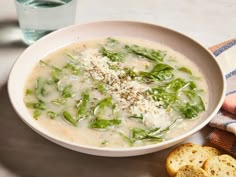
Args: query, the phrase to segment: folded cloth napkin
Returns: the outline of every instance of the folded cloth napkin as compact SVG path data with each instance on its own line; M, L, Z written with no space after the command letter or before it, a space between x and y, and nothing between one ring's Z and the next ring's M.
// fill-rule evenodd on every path
M236 39L231 40L212 47L210 49L217 58L224 73L227 81L227 88L226 97L221 109L218 113L209 124L211 126L216 128L208 137L210 142L230 153L236 156Z

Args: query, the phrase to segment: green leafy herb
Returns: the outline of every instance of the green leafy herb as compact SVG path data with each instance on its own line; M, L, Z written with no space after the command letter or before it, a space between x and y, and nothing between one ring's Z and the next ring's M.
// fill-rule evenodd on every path
M40 115L41 115L42 111L37 109L33 111L33 117L37 120Z
M121 120L119 119L109 119L111 120L105 119L96 119L92 121L91 121L89 126L90 128L101 129L106 129L112 126L116 126L121 124Z
M136 55L141 56L153 61L163 61L165 56L166 56L166 53L167 52L158 50L150 49L136 45L125 45L125 49L130 53L132 53Z
M171 93L167 92L165 87L159 87L155 88L153 88L147 92L152 96L153 100L157 101L161 101L165 104L161 105L165 108L166 108L177 100L177 98L178 98L176 93Z
M146 129L142 128L134 128L131 130L131 134L130 137L129 137L124 134L120 132L119 133L119 134L128 144L132 146L136 141L144 141L142 140L151 141L155 141L159 142L164 140L163 135L164 132L159 128Z
M58 83L60 80L61 71L55 70L57 69L52 69L51 73L52 81L53 79L54 83Z
M190 89L194 90L198 87L196 85L193 81L189 81L188 84L190 88Z
M128 76L133 80L139 75L131 68L125 67L127 68L124 68L126 75Z
M58 98L51 101L51 103L58 105L62 105L66 103L67 101L67 99L65 98Z
M28 95L32 95L33 94L33 90L29 89L26 89L26 93L24 94Z
M96 88L100 93L105 94L106 92L106 85L104 83L100 82L99 82L97 83L96 84Z
M70 70L73 75L78 75L76 76L80 75L81 72L79 67L76 65L71 63L67 63L63 68Z
M29 108L33 109L33 116L36 120L41 114L43 110L44 111L46 108L46 107L45 103L40 100L37 101L39 102L26 102L26 106Z
M62 94L61 92L62 97L67 98L72 97L72 85L67 85L67 87L66 85L62 91Z
M151 72L154 73L155 72L159 72L165 70L173 70L174 68L169 65L162 63L157 63L153 68Z
M192 71L188 68L184 67L180 67L178 70L186 73L192 75Z
M46 62L42 60L40 60L40 63L53 69L54 70L58 71L59 72L63 71L57 67L54 66L49 64Z
M100 49L100 53L104 56L108 57L111 61L116 62L120 62L122 61L124 57L121 52L112 51L105 48L106 47L101 47Z
M77 59L72 55L68 53L65 54L72 60L72 61L77 62Z
M205 105L202 99L198 94L199 91L196 88L196 84L192 81L185 81L180 78L178 78L160 87L153 88L148 91L148 93L152 96L153 100L157 101L161 101L165 104L162 105L163 108L171 107L172 108L180 114L183 118L190 119L197 117L199 113L205 110ZM183 97L184 95L184 99L183 101Z
M40 100L42 99L40 98L47 96L49 94L46 89L46 81L44 79L40 78L38 78L36 82L35 89L35 96Z
M131 134L130 137L129 137L124 134L120 132L119 133L122 138L125 141L131 145L137 141L151 141L160 142L164 140L164 137L167 132L174 126L177 120L176 118L170 125L163 129L158 128L160 127L152 128L134 128L131 130Z
M115 64L112 64L108 63L109 67L109 69L117 71L118 69L119 71L119 66Z
M135 128L133 129L132 130L132 138L134 141L146 139L149 140L155 140L162 141L163 139L160 129L161 128L145 129L139 128Z
M180 109L180 111L184 118L191 119L197 117L198 113L199 113L198 106L196 105L190 105L189 103L185 103L187 104L181 106Z
M106 107L112 107L113 103L112 102L112 97L108 96L110 97L107 97L98 102L94 110L94 115L101 115L101 114L104 110Z
M101 145L104 145L102 146L109 144L109 141L105 140L104 139L101 143Z
M129 118L137 119L143 121L144 119L143 114L139 115L135 114L128 117Z
M166 64L161 63L157 63L159 64L156 64L150 72L140 72L140 74L145 80L150 81L159 81L170 80L174 76L172 72L173 68L170 66Z
M171 80L169 79L173 78L173 73L169 70L162 70L164 71L156 72L140 72L140 76L142 76L144 80L149 82L158 81Z
M81 96L82 98L78 101L76 106L77 110L77 117L80 119L82 115L84 115L86 112L86 110L90 97L88 93L89 92L82 92Z
M113 38L109 37L106 39L106 40L108 44L117 44L115 45L119 44L119 41Z
M78 120L74 118L73 117L68 111L63 111L62 115L64 116L62 117L73 125L76 126L77 124L77 122Z
M133 140L124 134L125 133L119 132L119 134L123 140L129 144L131 146L132 146L134 142L132 141Z
M205 111L205 105L201 97L195 92L191 90L187 90L183 92L189 97L190 101L191 104L197 106L197 108L195 108L199 111L197 112Z
M157 73L155 73L155 79L156 77L159 81L163 81L172 79L174 75L173 74L170 70L165 70L161 71Z
M27 102L26 105L28 108L36 109L41 110L45 110L46 108L46 107L45 103L39 100L38 102Z
M55 118L57 115L58 114L52 111L48 111L47 113L48 117L52 118L50 119L55 119Z
M179 78L176 79L170 82L167 86L168 91L170 92L174 92L175 93L179 91L181 89L188 85L189 83L184 81L183 79Z

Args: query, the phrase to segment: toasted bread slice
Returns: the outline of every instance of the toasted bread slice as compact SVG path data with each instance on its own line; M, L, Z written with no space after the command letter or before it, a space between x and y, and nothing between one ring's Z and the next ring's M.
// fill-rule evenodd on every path
M175 176L176 177L210 177L207 172L200 167L191 165L184 165L186 166L182 166L178 171Z
M173 176L177 173L178 169L185 165L193 165L197 167L202 167L205 160L212 156L218 155L218 151L216 154L215 152L217 151L209 148L204 148L201 146L196 144L190 143L185 143L187 144L183 144L173 150L168 156L166 162L166 168L168 173L172 176Z
M208 157L216 156L221 154L221 152L217 149L213 147L207 146L203 146L204 150L208 153Z
M210 158L206 160L203 167L205 171L207 171L208 175L209 173L211 177L236 177L236 160L232 157L228 155L224 154L225 155L215 156Z

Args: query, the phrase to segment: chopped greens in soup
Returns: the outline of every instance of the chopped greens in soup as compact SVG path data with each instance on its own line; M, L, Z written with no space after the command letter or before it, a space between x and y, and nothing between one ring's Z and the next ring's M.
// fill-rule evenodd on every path
M37 122L51 133L66 140L81 144L92 146L109 147L118 147L141 146L161 142L179 135L191 129L200 119L202 114L206 109L208 97L206 82L196 66L189 60L185 57L169 48L153 42L140 39L126 38L120 38L116 37L82 42L76 44L72 44L56 51L42 59L33 71L26 85L24 102Z

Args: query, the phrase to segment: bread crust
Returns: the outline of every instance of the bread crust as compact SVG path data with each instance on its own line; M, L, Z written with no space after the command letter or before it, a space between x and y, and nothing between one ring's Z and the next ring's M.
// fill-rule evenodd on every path
M206 160L203 166L203 169L212 177L236 177L236 160L232 157L226 154L222 154L224 155L215 156L210 158Z
M176 177L210 177L207 172L200 167L199 167L192 165L184 165L186 166L182 166L178 171L175 176Z

